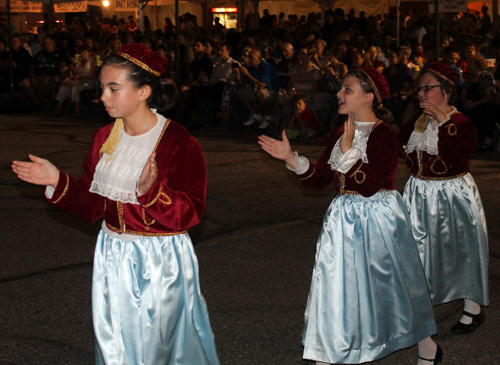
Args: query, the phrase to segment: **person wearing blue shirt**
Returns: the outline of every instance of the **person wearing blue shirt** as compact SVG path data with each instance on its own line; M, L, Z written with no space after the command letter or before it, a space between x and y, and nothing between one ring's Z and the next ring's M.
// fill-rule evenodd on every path
M248 120L243 124L248 126L256 122L260 122L259 128L266 128L273 122L272 109L270 106L273 103L278 91L281 87L277 74L272 65L262 60L262 56L260 50L253 50L249 53L248 60L248 68L241 65L236 70L235 74L239 87L237 91L237 96L241 103L249 110L251 114ZM253 102L258 102L262 110L262 114L258 112Z

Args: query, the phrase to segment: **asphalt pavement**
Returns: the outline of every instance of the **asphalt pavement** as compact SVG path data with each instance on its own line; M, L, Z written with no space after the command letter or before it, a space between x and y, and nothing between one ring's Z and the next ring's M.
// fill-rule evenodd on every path
M258 130L237 129L222 131L208 129L193 133L202 145L208 168L208 193L206 213L202 223L190 231L200 265L201 288L207 302L220 358L222 364L313 364L302 360L301 336L304 313L313 267L317 238L322 225L322 218L336 192L333 187L323 191L314 191L303 188L293 174L286 170L284 164L263 153L257 143ZM28 152L48 159L68 173L79 176L93 133L106 122L105 118L94 115L76 119L66 116L52 117L47 111L0 116L0 365L47 364L94 364L94 352L91 313L91 287L94 244L101 223L90 225L48 205L43 198L43 188L22 183L11 171L10 164L13 159L26 159ZM448 329L460 318L463 303L453 302L435 308L438 330L435 340L444 350L443 364L500 364L499 336L500 332L500 215L498 209L500 198L500 153L492 152L477 156L473 162L472 173L478 185L485 208L490 240L490 306L484 309L487 321L472 335L453 335ZM396 352L376 364L416 364L417 352L416 346ZM319 143L293 143L294 149L314 160L318 158L325 146ZM401 162L396 186L402 191L408 176Z

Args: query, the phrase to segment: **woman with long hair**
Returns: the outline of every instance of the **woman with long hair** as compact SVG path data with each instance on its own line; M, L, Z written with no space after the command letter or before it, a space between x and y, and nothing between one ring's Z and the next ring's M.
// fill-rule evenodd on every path
M312 163L305 157L293 152L284 131L280 141L264 136L259 136L259 144L270 155L287 163L287 168L294 171L304 186L321 189L335 182L337 193L326 213L318 242L312 281L306 310L303 337L304 359L312 360L319 364L362 363L379 359L395 351L418 343L419 365L436 364L442 360L442 349L429 337L436 333L434 315L425 277L420 261L404 203L395 186L395 176L398 163L398 143L389 112L381 107L382 101L390 92L382 75L373 68L364 67L350 72L343 80L342 88L338 93L339 113L348 115L348 120L332 137L327 148L317 163Z

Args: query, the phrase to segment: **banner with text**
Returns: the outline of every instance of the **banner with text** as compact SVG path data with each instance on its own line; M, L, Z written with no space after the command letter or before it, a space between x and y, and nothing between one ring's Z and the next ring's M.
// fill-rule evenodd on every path
M38 13L42 12L43 8L43 4L42 3L23 1L19 1L11 0L10 5L10 11L13 13ZM0 0L0 12L7 12L7 0Z
M116 0L115 3L115 11L136 11L138 10L139 2L138 0Z
M467 8L468 0L439 0L438 7L438 11L441 13L450 12L454 13L467 12ZM435 0L429 0L429 12L434 14L435 10Z
M73 2L68 2L56 4L54 4L54 7L55 13L59 13L80 12L86 12L87 10L87 1L75 1Z

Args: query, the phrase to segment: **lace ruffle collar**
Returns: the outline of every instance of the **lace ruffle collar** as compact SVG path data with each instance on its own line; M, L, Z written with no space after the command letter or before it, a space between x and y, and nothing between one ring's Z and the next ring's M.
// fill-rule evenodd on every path
M419 151L424 151L432 155L438 155L439 151L438 149L439 137L439 127L440 125L437 120L429 116L426 128L424 132L422 133L414 130L411 135L406 147L405 152L410 153L416 150ZM442 123L446 123L457 110L455 107L452 107L452 111L446 115L446 120Z

